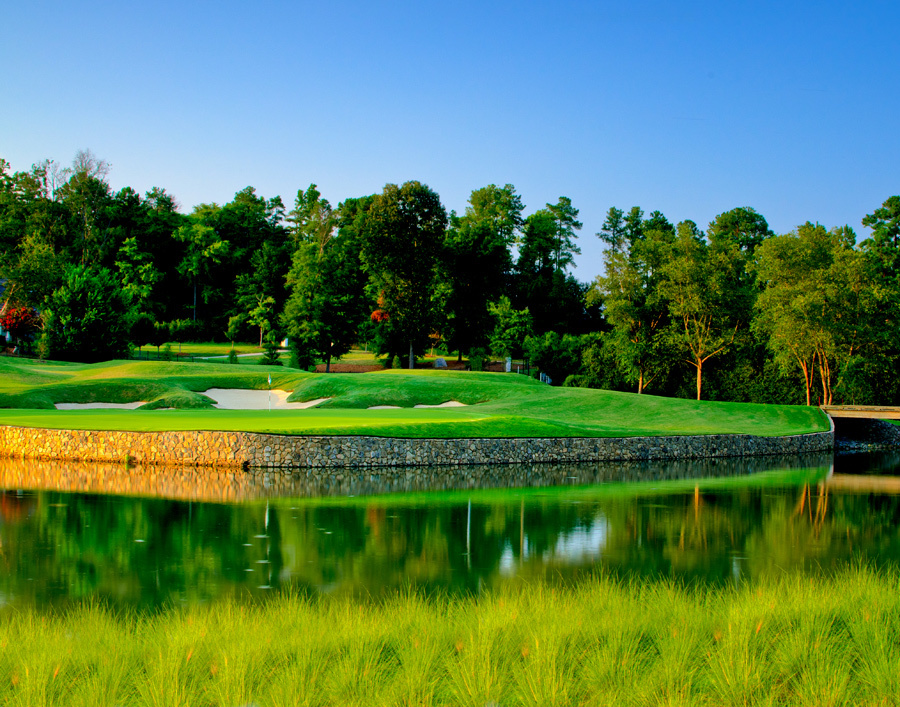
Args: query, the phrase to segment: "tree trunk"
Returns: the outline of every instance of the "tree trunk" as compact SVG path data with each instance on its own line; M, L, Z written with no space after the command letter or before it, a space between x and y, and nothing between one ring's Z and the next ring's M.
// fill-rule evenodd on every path
M811 405L811 386L810 373L807 365L804 361L801 365L801 368L803 372L806 394L806 405L809 406Z
M415 358L413 348L413 344L414 343L410 342L409 347L409 368L410 370L414 369L415 365Z
M698 361L695 365L697 369L696 387L697 393L697 401L701 400L702 378L702 361L698 360Z
M643 388L643 370L641 370L639 374L639 377L637 394L642 394Z
M326 359L326 368L325 372L330 374L330 369L331 355L329 354Z

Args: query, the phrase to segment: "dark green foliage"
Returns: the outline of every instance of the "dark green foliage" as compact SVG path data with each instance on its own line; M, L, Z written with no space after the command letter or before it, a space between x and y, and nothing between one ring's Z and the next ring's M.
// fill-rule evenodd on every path
M44 321L43 350L47 355L64 360L91 362L127 356L131 321L130 302L112 273L106 269L72 264L66 269L63 285L52 293L43 312Z
M264 198L247 186L225 204L198 204L185 216L164 189L154 188L142 195L127 186L115 192L107 181L108 164L85 150L66 168L48 160L16 173L0 158L0 309L28 307L46 316L53 326L41 339L44 356L91 358L126 354L128 341L159 348L168 341L263 339L278 326L289 333L292 364L304 370L320 359L329 364L358 344L385 357L386 366L398 355L407 367L437 340L476 366L484 349L499 357L523 356L526 336L551 377L578 385L677 396L702 396L717 400L787 402L833 402L884 404L900 402L900 196L891 196L861 220L871 235L859 245L849 226L830 229L808 222L789 235L774 235L764 217L748 206L722 212L703 230L689 220L674 226L660 211L609 208L598 236L607 246L603 271L590 288L572 275L581 221L570 199L563 196L528 215L513 185L488 185L472 192L464 214L447 216L437 194L418 181L386 186L380 194L347 200L334 209L314 184L299 191L288 215L280 197ZM102 325L80 316L61 327L63 297L74 307L79 299L105 299L105 307L126 312L111 318L109 343L95 349L80 336L81 330ZM89 292L70 278L75 264L91 273L109 272L120 293ZM578 356L564 343L590 333ZM117 320L125 318L127 335L119 336Z
M502 296L497 303L491 306L490 310L494 320L494 328L490 340L490 349L497 356L503 357L522 358L526 339L533 333L533 320L528 309L520 310L513 309L509 299Z
M140 347L151 344L155 337L156 330L154 319L148 314L144 313L135 317L131 325L129 340L136 346Z
M410 369L414 366L415 355L423 353L428 345L430 335L438 323L438 312L435 299L437 267L443 244L448 217L438 195L424 184L413 180L399 187L393 184L386 185L382 193L374 196L366 213L361 232L363 261L371 277L372 289L378 293L379 305L386 315L379 328L386 334L375 341L378 352L385 354L403 354L400 343L406 344Z
M863 242L862 246L874 261L878 273L881 278L894 284L900 280L900 196L895 195L887 199L882 205L871 214L866 215L862 220L862 225L872 229L872 237Z
M365 203L360 200L351 200L341 206L340 228L336 236L323 237L319 242L298 239L287 281L291 289L291 294L280 318L293 347L304 363L312 363L316 357L326 361L326 371L330 371L331 361L347 353L357 343L360 325L369 317L370 301L366 293L368 277L361 263L361 240L356 223L365 216Z
M589 343L589 339L568 334L561 335L551 331L540 336L528 337L525 341L525 352L532 365L537 367L551 378L553 385L562 385L567 376L578 374L581 370L584 350Z
M764 217L752 208L746 207L739 207L718 215L709 227L708 233L711 241L720 241L727 240L737 245L740 249L751 253L768 238L774 235Z
M280 366L284 364L277 360L280 355L280 350L281 342L276 332L270 332L266 337L263 345L264 353L260 360L260 365L275 366Z
M461 219L453 215L447 233L442 261L443 277L450 290L446 300L447 319L444 329L449 348L458 351L459 359L474 349L487 347L494 322L488 306L502 295L512 266L510 248L515 234L522 225L522 203L511 184L501 188L490 185L472 193L465 215Z

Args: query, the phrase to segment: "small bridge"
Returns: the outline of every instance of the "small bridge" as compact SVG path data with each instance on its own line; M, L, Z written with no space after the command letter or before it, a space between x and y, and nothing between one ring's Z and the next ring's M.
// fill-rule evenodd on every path
M842 406L824 405L819 408L833 418L857 418L891 420L900 420L900 407L866 406Z

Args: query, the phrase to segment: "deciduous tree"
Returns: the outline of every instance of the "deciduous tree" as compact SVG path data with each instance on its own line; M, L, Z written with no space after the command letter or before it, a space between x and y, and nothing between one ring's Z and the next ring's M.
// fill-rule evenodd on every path
M363 244L363 259L373 281L375 290L381 293L393 332L408 343L410 369L415 366L415 353L426 350L430 334L435 327L437 315L433 294L437 283L437 267L447 222L447 214L436 193L421 182L411 181L400 186L387 184L382 193L374 196L365 216ZM399 352L382 351L391 354Z

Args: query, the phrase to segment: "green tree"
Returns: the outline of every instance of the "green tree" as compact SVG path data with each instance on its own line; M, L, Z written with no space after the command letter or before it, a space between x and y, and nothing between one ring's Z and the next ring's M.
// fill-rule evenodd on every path
M602 241L612 250L616 252L622 251L627 246L626 235L626 227L624 219L624 211L615 207L610 207L600 232L595 235Z
M298 190L294 208L289 213L286 220L291 224L289 229L295 244L304 243L315 243L320 251L324 249L333 234L338 222L338 215L327 200L322 197L315 184L311 184L306 191Z
M664 266L669 261L674 240L674 233L670 223L657 211L652 214L652 221L644 222L642 218L643 212L635 206L624 220L622 245L620 249L608 248L604 255L604 274L597 277L588 295L588 301L602 303L606 320L612 328L606 344L614 353L623 376L628 383L635 385L638 393L643 393L648 386L665 378L674 362L668 335L669 307L660 285L663 281Z
M577 218L580 211L573 206L570 198L561 195L556 204L547 204L548 209L553 215L557 226L555 254L556 266L557 271L574 264L574 254L580 254L582 250L574 243L578 235L574 232L581 229L583 225Z
M565 230L560 224L560 219L549 207L531 214L525 221L518 257L509 293L517 309L528 309L533 317L535 332L542 333L550 330L572 333L582 333L588 321L585 305L586 286L580 283L570 274L566 273L565 268L573 262L573 254L578 251L571 248L573 244L570 238L561 235Z
M730 287L732 280L727 275L734 271L733 262L741 262L735 243L725 242L716 247L707 245L695 223L691 220L678 223L676 240L673 244L670 257L663 267L663 278L660 287L669 307L671 323L670 334L674 347L696 371L696 399L701 400L703 366L709 359L724 353L733 342L741 320L734 318L733 300L741 294Z
M367 279L360 262L359 244L346 234L339 234L329 241L321 253L315 243L301 243L295 252L293 265L288 277L292 292L284 311L282 321L294 349L306 353L308 358L320 358L326 362L326 372L330 372L331 362L349 352L356 342L360 325L368 315L369 301L365 291Z
M893 286L900 280L900 196L890 196L882 205L871 214L866 215L862 220L862 225L872 229L872 236L861 244L866 251L870 253L877 267L878 275L883 279L890 281Z
M878 312L885 291L872 285L872 263L864 253L854 248L854 236L849 228L826 230L824 226L807 222L793 233L769 239L758 248L757 274L763 290L756 303L755 329L765 337L782 369L799 368L803 378L807 404L812 404L812 387L817 376L821 387L820 404L831 404L839 373L870 347L873 328L880 326L873 314Z
M533 321L528 309L518 310L513 308L508 297L501 296L498 302L490 304L490 312L494 318L495 324L490 340L491 350L496 356L518 358L523 356L525 349L525 341L533 332Z
M18 303L39 308L47 296L61 284L66 258L65 250L68 224L68 214L63 206L53 198L58 171L50 162L33 166L31 171L9 174L9 164L0 158L0 277L4 282L3 302Z
M109 185L106 180L110 167L107 162L94 156L90 150L77 152L70 169L66 173L68 180L59 188L54 196L60 200L71 215L72 233L78 233L77 245L73 244L79 253L81 264L95 264L103 261L109 249L114 247L111 225L111 215L113 199Z
M174 234L174 239L185 244L187 248L184 258L178 266L178 272L189 279L193 288L193 320L197 321L198 288L202 288L211 275L213 265L222 261L229 254L229 243L221 239L213 227L204 223L206 217L218 209L216 204L195 206L192 222L188 225L180 227Z
M708 234L711 240L723 240L728 239L737 245L740 249L751 253L768 238L774 235L763 216L750 207L738 207L718 215L709 225Z
M437 284L437 267L447 222L447 214L436 193L420 182L412 181L399 186L387 184L382 193L374 196L366 213L362 251L364 262L382 299L389 324L395 335L408 343L410 369L414 367L416 351L423 352L427 346L429 336L438 321L433 295ZM398 351L381 351L390 354Z
M123 289L138 309L145 312L152 293L153 287L162 276L155 267L150 254L139 250L136 238L132 237L125 240L119 250L116 265L121 281Z
M589 343L589 337L580 337L569 334L561 335L553 331L545 332L542 336L530 336L526 338L524 344L525 352L530 362L551 378L552 384L562 385L567 376L579 374L582 368L582 359L585 349Z
M512 184L507 184L502 187L490 184L485 187L475 190L471 193L464 217L470 224L482 224L488 226L491 231L498 234L507 247L511 247L516 242L524 224L522 214L524 206L520 197Z
M66 268L63 285L51 294L43 311L43 333L41 347L43 354L63 360L93 362L127 356L132 311L129 300L113 273L106 269L80 265L70 265Z
M450 227L447 231L442 258L443 277L449 288L446 304L448 314L446 338L451 350L456 349L460 361L474 349L486 347L493 325L493 319L487 306L503 293L512 267L510 248L522 223L521 215L522 203L511 184L501 188L490 185L472 192L464 217L459 218L451 214Z
M247 313L247 321L251 324L259 328L259 346L262 347L264 334L271 329L271 322L273 315L273 308L275 303L273 298L260 295L256 303L256 306Z

